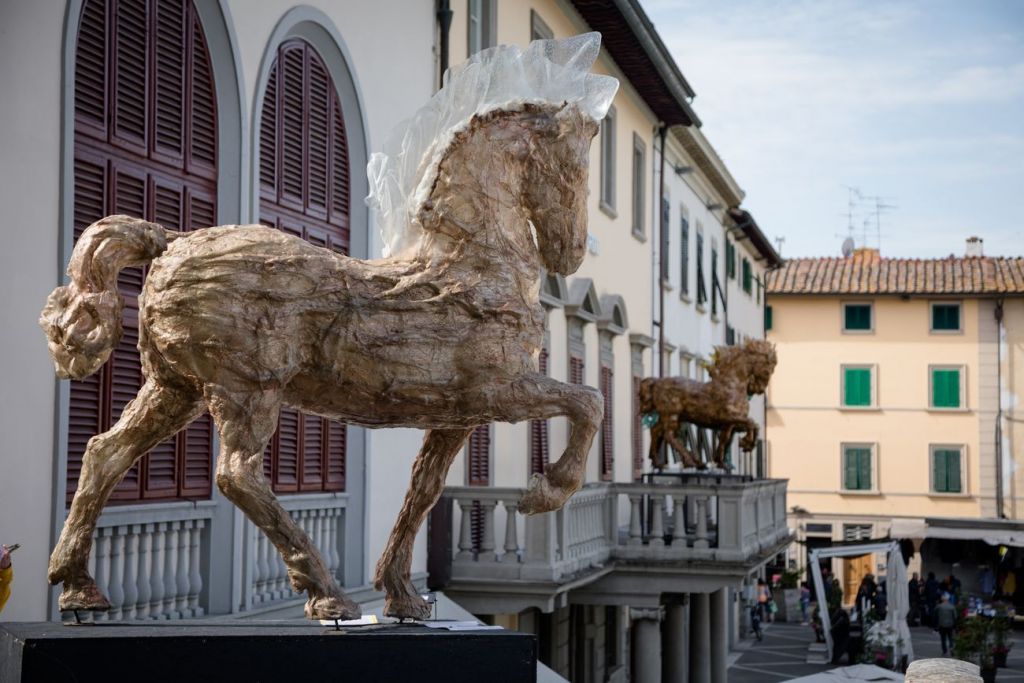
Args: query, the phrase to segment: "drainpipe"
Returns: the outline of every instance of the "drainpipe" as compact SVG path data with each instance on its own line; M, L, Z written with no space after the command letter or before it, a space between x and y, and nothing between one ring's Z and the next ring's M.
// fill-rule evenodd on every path
M1002 388L1002 366L1001 355L1003 335L1003 299L998 299L995 304L994 315L997 325L997 413L994 433L995 445L996 481L996 496L997 518L1002 519L1006 518L1004 510L1004 482L1002 436L1003 405Z
M452 21L453 12L450 8L450 4L449 0L438 0L436 13L436 17L440 30L439 58L440 62L439 87L443 87L444 83L444 75L448 68L449 58L449 33Z
M664 219L664 196L665 182L664 178L665 166L665 146L667 127L662 121L659 126L660 148L659 193L657 212L659 229L658 240L658 249L659 253L657 277L659 284L659 377L666 377L665 360L665 280L664 275L668 256L665 252L664 245L664 233L668 228Z

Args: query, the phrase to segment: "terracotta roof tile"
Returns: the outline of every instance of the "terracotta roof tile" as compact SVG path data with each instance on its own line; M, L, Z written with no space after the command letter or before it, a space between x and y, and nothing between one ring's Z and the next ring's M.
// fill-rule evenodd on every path
M942 259L901 259L881 258L875 250L859 250L848 258L811 258L787 259L781 268L768 272L767 291L771 294L960 294L977 295L1024 294L1024 257L950 257Z

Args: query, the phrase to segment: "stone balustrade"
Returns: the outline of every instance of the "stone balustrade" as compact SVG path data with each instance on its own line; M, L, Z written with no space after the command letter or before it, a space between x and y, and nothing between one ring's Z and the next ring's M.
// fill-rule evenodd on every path
M545 581L564 582L587 571L604 567L611 560L658 562L701 561L740 564L784 541L790 534L786 520L786 482L781 480L753 480L748 477L719 476L698 474L663 482L590 484L575 494L561 510L550 514L525 517L518 512L518 501L526 489L483 487L448 487L444 495L453 499L456 510L452 517L457 544L452 561L452 579ZM479 545L474 553L472 510L481 509ZM504 539L500 548L495 539Z
M209 524L213 511L212 505L206 504L172 504L165 506L128 506L112 508L104 512L95 531L89 568L99 587L112 603L109 611L92 614L94 621L121 621L143 619L179 619L203 616L206 611L203 569L205 558L209 552Z

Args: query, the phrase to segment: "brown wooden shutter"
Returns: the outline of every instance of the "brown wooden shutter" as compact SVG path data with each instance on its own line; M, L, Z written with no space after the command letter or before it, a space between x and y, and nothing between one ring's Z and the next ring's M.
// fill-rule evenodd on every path
M344 126L335 88L326 65L312 46L298 38L282 44L270 70L260 118L260 223L302 238L315 245L349 253L349 170ZM276 491L339 491L345 488L346 425L283 409L278 431L264 460L265 473Z
M490 455L491 425L482 425L473 431L468 440L468 457L467 470L468 486L490 486ZM482 508L478 502L474 501L471 511L471 536L473 551L479 553L482 536L484 517Z
M549 461L548 420L535 420L530 423L530 474L542 474ZM539 352L538 367L540 374L548 375L548 350L543 346Z
M199 19L191 2L180 0L86 0L82 8L75 59L74 219L76 240L87 225L110 213L126 213L179 229L205 227L216 223L216 116L212 67ZM141 386L142 378L138 350L138 297L145 276L142 268L122 270L117 286L125 298L124 335L109 361L97 374L82 381L71 381L68 433L68 502L73 496L88 438L110 428ZM156 447L129 471L112 496L116 501L209 497L212 483L212 422L207 414L174 437Z
M584 361L581 357L575 356L570 356L569 380L571 384L584 384L585 380L585 366Z
M613 371L610 367L603 365L600 369L600 387L604 400L604 411L601 432L601 479L607 481L612 481L614 474L614 423L613 419L614 413Z

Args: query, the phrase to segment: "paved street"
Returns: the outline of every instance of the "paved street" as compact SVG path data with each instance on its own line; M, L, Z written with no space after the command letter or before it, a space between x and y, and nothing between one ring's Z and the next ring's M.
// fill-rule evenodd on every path
M810 627L797 624L777 623L766 625L764 640L760 644L756 641L733 655L728 673L729 683L755 683L775 681L785 681L825 670L832 667L806 663L807 646L813 639L813 633ZM1014 635L1014 646L1009 657L1009 668L998 670L997 681L1024 681L1024 632L1017 631ZM930 629L918 627L911 630L916 658L925 658L942 656L938 635Z

